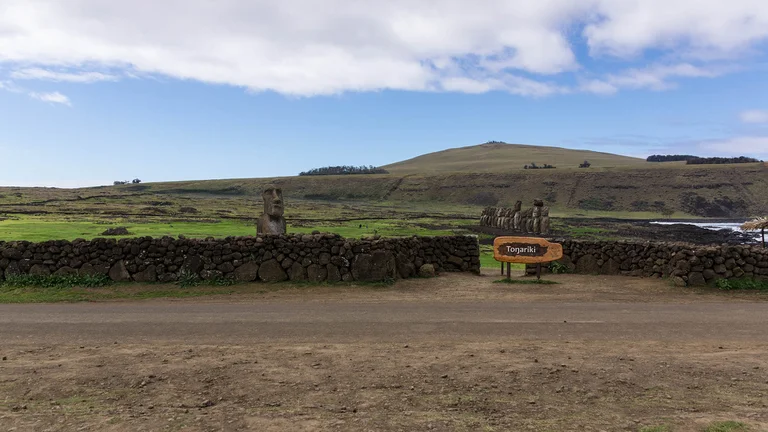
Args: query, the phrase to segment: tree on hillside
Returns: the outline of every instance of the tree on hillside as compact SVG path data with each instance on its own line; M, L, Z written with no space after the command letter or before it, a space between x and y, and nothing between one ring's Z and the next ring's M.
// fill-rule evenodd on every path
M759 163L763 161L753 158L743 156L739 157L729 158L721 157L699 158L695 158L687 160L686 164L730 164L753 163Z
M697 156L689 155L651 155L645 160L648 162L665 162L686 161L698 158Z
M335 175L366 174L388 174L389 172L385 169L372 166L366 166L332 166L312 169L308 171L302 172L299 174L300 176Z

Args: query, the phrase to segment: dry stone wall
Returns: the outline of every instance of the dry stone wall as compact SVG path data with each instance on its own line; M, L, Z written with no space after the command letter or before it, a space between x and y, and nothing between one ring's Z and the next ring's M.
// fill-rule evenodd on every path
M288 280L321 282L326 281L374 281L432 275L437 272L451 272L455 271L479 273L480 265L478 239L474 236L346 239L334 234L261 235L254 237L230 237L222 239L193 239L165 237L161 238L102 239L66 241L28 242L0 242L0 280L11 275L50 275L97 274L107 275L114 281L159 282L172 282L186 276L196 275L203 279L230 278L244 282L256 281L275 282Z
M580 241L576 240L553 240L563 245L564 257L560 262L569 267L572 272L584 274L620 275L646 277L671 277L678 286L700 286L719 279L750 278L768 280L768 250L758 246L745 245L741 246L704 246L680 243Z

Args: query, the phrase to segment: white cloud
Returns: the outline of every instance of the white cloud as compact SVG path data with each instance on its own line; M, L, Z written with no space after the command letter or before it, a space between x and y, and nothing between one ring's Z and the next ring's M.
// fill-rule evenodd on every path
M754 123L758 124L763 123L768 123L768 110L748 110L740 113L740 118L743 123Z
M666 89L674 86L668 78L718 76L706 65L681 64L632 69L622 74L602 77L578 63L572 41L583 36L593 56L637 56L650 49L669 54L671 59L696 54L701 63L735 53L746 56L768 37L768 9L762 0L606 0L481 0L474 2L459 0L326 0L321 2L313 0L153 0L115 1L93 0L5 0L0 20L0 63L13 67L15 79L91 82L130 76L157 75L244 87L252 91L271 91L305 96L353 91L397 90L482 92L496 90L535 97L581 90L608 95L622 88ZM569 90L551 79L565 72L592 77L586 83Z
M715 67L704 68L685 63L670 65L655 65L640 69L628 69L616 74L611 74L601 80L592 81L587 89L602 90L609 94L611 89L615 91L620 88L641 89L647 89L659 91L673 88L677 85L670 80L676 78L711 78L719 76L727 72L731 68Z
M11 81L6 81L0 80L0 90L3 90L8 91L14 93L20 93L24 91L14 83Z
M768 10L764 0L598 0L595 14L601 18L587 25L584 32L592 52L620 56L634 56L649 48L674 49L677 53L702 58L731 58L735 52L746 51L768 37Z
M88 83L100 81L114 81L118 79L117 76L94 71L61 71L39 68L25 68L12 71L10 75L11 78L25 80L44 80L62 82Z
M54 92L42 93L33 92L29 93L30 97L46 102L61 104L68 106L72 106L71 102L68 97L64 95L59 92Z
M744 155L747 156L751 155L763 158L768 157L768 136L746 136L742 137L737 137L720 140L714 140L700 143L699 148L709 151L717 152L717 155L740 156Z

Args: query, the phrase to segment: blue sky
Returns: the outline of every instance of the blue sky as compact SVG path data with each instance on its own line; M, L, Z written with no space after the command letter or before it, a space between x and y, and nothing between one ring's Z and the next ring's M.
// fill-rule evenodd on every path
M451 0L400 1L287 0L280 2L233 0L215 2L188 0L113 2L74 0L65 7L55 0L6 0L0 8L0 185L83 187L138 177L145 181L282 176L325 165L383 165L433 151L476 144L490 140L597 150L644 157L656 153L690 153L700 155L746 155L768 160L768 6L761 1L601 0L531 2L492 0L470 3Z

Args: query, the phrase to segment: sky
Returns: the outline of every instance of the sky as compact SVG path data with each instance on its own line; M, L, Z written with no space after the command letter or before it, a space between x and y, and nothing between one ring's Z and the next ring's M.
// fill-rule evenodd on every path
M703 156L749 156L768 160L768 5L766 0L374 0L0 0L0 185L74 187L110 184L116 180L160 181L288 176L313 168L332 165L383 165L435 151L496 141L594 150L643 157L653 154L693 154Z

